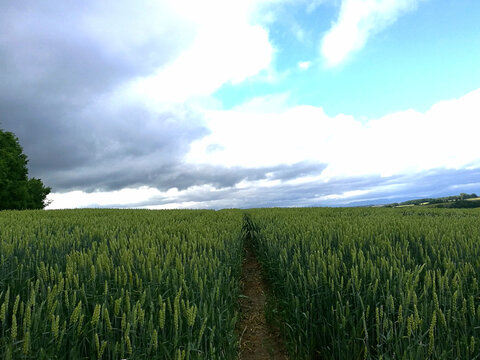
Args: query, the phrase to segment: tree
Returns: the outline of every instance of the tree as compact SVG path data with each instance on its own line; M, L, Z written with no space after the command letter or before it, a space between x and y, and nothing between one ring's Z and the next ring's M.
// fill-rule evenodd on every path
M25 155L17 137L13 133L4 131L0 129L0 210L11 209L43 209L47 204L46 197L51 191L50 187L45 187L41 180L36 178L28 179L28 171L27 167L28 159Z
M34 178L28 179L27 187L28 191L27 204L27 208L32 209L43 209L48 203L46 200L46 196L50 193L51 189L49 187L45 187L43 183L40 179Z

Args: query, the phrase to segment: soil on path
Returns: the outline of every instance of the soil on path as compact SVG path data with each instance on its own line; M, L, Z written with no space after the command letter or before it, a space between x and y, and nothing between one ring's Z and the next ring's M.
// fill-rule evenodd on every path
M242 278L243 288L240 300L241 317L237 329L240 339L240 360L288 360L288 358L282 338L278 329L273 328L267 325L265 317L265 308L267 287L261 276L261 266L251 249L246 247L246 258L243 263Z

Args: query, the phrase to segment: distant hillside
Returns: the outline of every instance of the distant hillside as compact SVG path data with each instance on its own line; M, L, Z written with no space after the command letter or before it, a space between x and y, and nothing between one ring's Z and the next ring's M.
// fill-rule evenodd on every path
M398 207L417 206L421 206L443 208L475 208L480 207L480 198L474 193L470 194L462 193L460 195L444 197L434 198L426 198L410 200L398 203L395 203L384 205L386 207Z

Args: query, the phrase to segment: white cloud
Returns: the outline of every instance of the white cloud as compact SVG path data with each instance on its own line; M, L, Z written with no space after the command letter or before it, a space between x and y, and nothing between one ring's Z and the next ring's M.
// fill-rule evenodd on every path
M321 52L326 62L327 66L336 66L342 62L353 52L359 50L364 47L369 37L382 30L396 21L399 16L408 11L415 9L417 5L421 0L343 0L341 6L338 19L332 26L322 39L321 48Z
M228 111L214 111L206 113L207 125L210 129L211 134L191 145L191 151L187 157L191 162L208 163L229 166L241 166L250 167L273 166L279 164L291 164L301 161L316 161L323 158L325 154L329 153L333 137L340 136L346 137L350 135L342 134L342 129L347 128L352 129L359 126L352 117L341 115L332 119L325 115L322 109L310 106L298 106L286 110L280 113L268 113ZM208 153L204 150L210 144L220 144L221 150Z
M375 175L387 176L419 172L437 168L458 169L480 163L480 148L476 145L480 131L480 107L480 88L458 99L439 102L423 113L411 110L390 114L378 119L362 122L351 116L343 115L328 117L321 108L309 106L299 106L288 108L281 112L262 113L253 111L206 111L207 125L212 133L192 143L187 159L190 163L205 163L226 166L258 167L297 163L303 161L324 163L329 166L322 174L323 178ZM269 99L262 98L263 103ZM215 150L211 150L214 143Z
M312 63L311 61L300 61L302 62L298 62L298 64L297 64L299 68L299 69L303 70L307 70L311 67Z
M232 109L233 112L254 113L282 113L288 109L288 105L287 105L290 94L288 92L286 93L274 94L263 96L253 98L237 106Z
M232 1L218 0L211 0L200 2L185 0L175 2L176 11L195 27L195 37L192 43L172 62L167 66L159 68L154 74L138 79L131 84L133 92L142 97L148 97L155 101L170 102L183 102L193 97L204 97L212 94L225 83L239 83L262 72L268 72L274 53L274 49L269 40L269 33L257 20L256 15L261 7L267 0Z
M119 205L124 205L126 206L147 200L153 197L161 194L159 190L149 187L141 187L139 188L126 188L121 190L115 191L92 192L88 193L83 191L73 191L65 193L52 193L47 198L53 202L48 206L47 209L62 209L88 207L95 207Z
M306 37L306 33L302 26L301 27L298 23L294 22L291 26L291 31L299 42L304 42Z
M172 188L166 191L160 191L155 188L145 186L137 188L127 188L116 191L99 191L95 192L73 191L65 193L52 193L46 199L53 201L46 209L51 210L77 208L114 207L127 207L157 209L207 208L214 207L218 200L205 200L209 197L211 197L217 192L223 191L214 188L213 186L207 184L199 186L193 186L187 189L181 191L176 188ZM188 199L201 197L202 201L197 200L193 201ZM226 207L225 203L222 207Z
M351 191L347 191L340 194L331 194L323 196L320 197L319 200L339 200L353 198L361 196L367 194L371 192L371 190L353 190Z

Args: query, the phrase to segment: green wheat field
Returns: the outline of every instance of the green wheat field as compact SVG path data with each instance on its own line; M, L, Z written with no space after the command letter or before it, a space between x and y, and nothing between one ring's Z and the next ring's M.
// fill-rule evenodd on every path
M480 209L386 208L295 208L291 209L214 210L104 210L0 211L0 359L238 359L238 336L235 330L239 314L240 279L245 242L252 246L263 267L264 275L272 290L269 296L271 316L276 318L284 334L291 359L480 359Z

